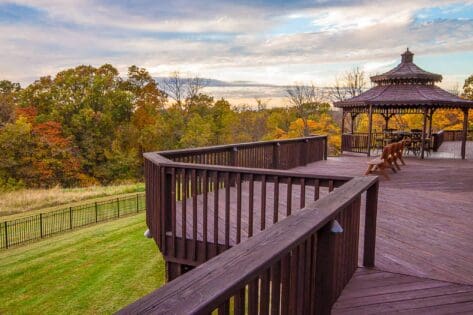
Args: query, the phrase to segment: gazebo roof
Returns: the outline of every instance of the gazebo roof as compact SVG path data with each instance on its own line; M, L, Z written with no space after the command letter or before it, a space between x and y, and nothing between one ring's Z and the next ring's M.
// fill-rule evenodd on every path
M402 61L397 67L383 74L371 77L372 82L378 85L353 98L346 100L333 103L337 107L364 107L372 106L380 108L416 108L420 107L443 108L456 108L473 107L473 101L463 99L438 87L434 83L442 80L442 75L431 73L423 70L413 63L413 54L407 49L402 56Z
M413 63L413 58L414 54L407 49L402 55L401 63L396 67L389 71L383 74L374 76L371 77L371 81L380 84L384 83L409 82L423 82L427 83L440 82L442 79L442 75L429 72L422 69Z

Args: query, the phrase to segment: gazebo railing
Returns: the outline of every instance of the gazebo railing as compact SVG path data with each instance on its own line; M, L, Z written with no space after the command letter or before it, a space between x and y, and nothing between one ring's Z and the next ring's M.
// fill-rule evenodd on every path
M433 151L437 151L440 146L441 146L443 142L452 141L462 141L463 135L463 131L461 130L442 130L438 132L433 134ZM469 141L473 141L473 129L471 129L467 131L467 140Z
M344 133L342 136L342 152L368 153L368 141L369 133ZM443 142L452 141L462 141L463 135L463 130L442 130L436 133L432 133L432 149L436 152L442 144ZM371 139L371 150L376 149L377 145L377 140L384 135L381 133L373 132ZM467 141L473 141L473 129L467 131Z
M342 151L348 152L363 153L368 153L368 143L369 133L344 133L342 136ZM371 147L372 149L376 147L376 139L381 135L377 133L372 133L371 140Z

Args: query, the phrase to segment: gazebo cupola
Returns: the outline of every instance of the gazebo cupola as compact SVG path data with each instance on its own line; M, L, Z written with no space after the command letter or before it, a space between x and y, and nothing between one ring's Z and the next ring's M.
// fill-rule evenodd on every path
M374 76L371 77L371 81L377 85L404 84L417 84L432 85L443 80L441 75L425 71L413 63L413 59L414 54L408 49L402 55L401 63L393 69L383 74Z
M372 136L372 114L379 114L384 117L387 129L389 120L393 115L410 113L415 114L423 114L422 150L421 157L424 158L424 144L426 139L430 138L432 131L432 117L436 109L460 109L464 112L462 149L462 158L465 158L465 151L468 122L468 110L473 107L473 101L465 100L438 87L435 83L442 81L442 76L422 69L414 63L414 55L408 48L402 55L401 63L394 68L387 72L370 78L376 86L352 98L334 103L336 107L342 108L343 113L342 128L342 152L349 142L366 143L362 152L370 154L373 141ZM353 126L350 134L345 134L344 122L346 114L350 114L353 122L357 115L364 113L369 115L368 134L362 138L356 139L353 130ZM426 131L427 119L429 123L428 136Z

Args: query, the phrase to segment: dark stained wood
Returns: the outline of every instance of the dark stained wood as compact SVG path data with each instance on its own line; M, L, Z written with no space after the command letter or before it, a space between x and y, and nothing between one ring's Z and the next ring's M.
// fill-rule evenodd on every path
M473 312L473 286L435 280L386 272L374 269L359 269L355 274L332 309L332 314L380 314L404 312L412 314L465 314Z
M119 312L123 314L138 313L142 314L151 313L175 313L179 314L202 313L208 313L222 305L241 290L245 285L249 283L249 299L248 303L249 313L257 313L258 287L258 279L272 267L282 261L285 267L280 268L285 275L289 264L295 267L288 270L291 275L283 287L283 295L289 288L289 296L294 296L293 289L297 290L298 283L303 281L300 276L299 267L303 266L305 261L303 254L298 251L304 249L304 242L311 239L322 227L326 226L342 212L350 211L353 203L357 203L362 193L377 182L377 178L358 177L338 188L338 194L330 194L314 203L310 207L300 211L248 239L248 240L224 252L205 263L184 274L168 284L129 306ZM289 299L289 306L297 311L305 302L297 303L298 293L294 299ZM332 301L318 301L318 303L332 303ZM319 247L318 251L321 256Z
M461 158L464 160L466 156L466 144L468 132L468 119L469 115L468 114L469 110L468 108L464 108L463 111L463 117L464 115L463 124L461 150Z
M376 233L377 212L378 202L378 196L379 184L377 183L367 191L366 198L365 226L365 227L369 227L365 231L364 239L363 262L363 266L368 267L374 267L375 261L375 255Z
M424 160L406 157L406 164L398 174L393 174L389 182L380 177L376 235L376 243L375 266L380 269L392 272L473 285L473 217L471 213L473 202L473 162L469 160L431 159ZM333 174L351 176L362 174L366 166L367 157L345 155L340 157L314 163L295 169L295 171L330 175ZM456 143L446 141L443 145Z

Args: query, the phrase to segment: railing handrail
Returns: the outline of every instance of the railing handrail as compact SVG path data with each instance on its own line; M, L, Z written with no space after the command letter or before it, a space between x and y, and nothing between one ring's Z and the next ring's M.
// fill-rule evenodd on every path
M376 188L377 194L378 177L355 177L332 193L316 201L297 213L275 224L236 246L211 259L207 262L188 272L171 282L121 310L119 314L171 313L176 314L208 313L230 298L233 292L244 286L247 281L255 277L269 265L279 259L293 247L334 219L338 213L371 187ZM365 258L368 244L368 251L374 250L373 240L367 239L365 229ZM367 255L375 255L373 252ZM367 237L372 238L374 234Z
M218 165L200 164L178 162L167 159L155 152L156 153L145 153L144 157L157 165L164 167L171 167L178 166L182 168L201 170L215 171L230 172L251 174L255 175L278 176L285 176L305 178L324 180L332 180L346 182L354 178L349 176L314 174L309 174L301 172L297 172L284 170L279 170L258 168L254 168L231 166Z
M285 139L274 140L262 141L250 142L229 144L212 146L192 148L182 149L170 150L155 152L164 157L170 157L174 155L189 154L201 153L208 152L214 152L227 150L235 148L242 148L255 147L279 143L298 142L305 140L321 139L325 139L328 137L325 135L315 135L313 136L301 137L297 138Z

